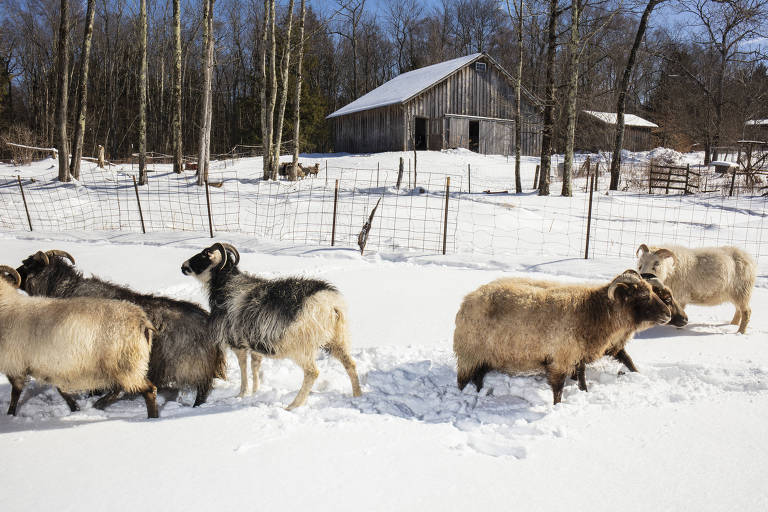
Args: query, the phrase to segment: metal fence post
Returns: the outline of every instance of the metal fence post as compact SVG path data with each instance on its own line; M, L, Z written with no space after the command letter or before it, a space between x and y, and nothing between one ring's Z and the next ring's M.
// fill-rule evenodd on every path
M205 190L208 216L210 237L213 238L214 236L212 224L212 218L210 198L209 187L208 180L205 180Z
M132 175L135 192L139 211L142 229L143 234L146 234L145 226L142 209L139 194L138 188L135 175Z
M31 219L27 203L21 180L20 175L17 175L18 185L20 190L28 221L30 231L34 231L33 230L31 222Z
M443 233L443 237L442 254L445 255L447 246L447 235L448 213L449 200L450 188L450 176L446 177L445 194L444 220Z
M468 191L471 195L471 164L468 163Z
M592 208L593 203L594 181L594 176L590 176L591 180L589 184L589 199L588 214L586 232L586 237L585 252L584 259L588 259L591 226Z
M335 245L336 218L337 210L338 195L339 185L339 181L337 178L335 182L334 203L333 211L332 226L332 233L331 246Z

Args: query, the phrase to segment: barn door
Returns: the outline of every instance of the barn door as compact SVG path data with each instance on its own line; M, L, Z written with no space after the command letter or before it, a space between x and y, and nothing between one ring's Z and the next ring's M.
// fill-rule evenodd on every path
M469 120L469 145L468 150L475 152L479 152L480 130L479 124L480 125L479 121L475 120Z

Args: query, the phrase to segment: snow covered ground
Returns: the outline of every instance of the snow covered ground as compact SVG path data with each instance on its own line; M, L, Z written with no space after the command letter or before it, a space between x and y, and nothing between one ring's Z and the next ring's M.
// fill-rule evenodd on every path
M289 361L264 361L260 391L239 400L239 370L230 354L228 381L218 381L208 403L193 410L191 392L170 403L161 397L160 420L146 420L143 399L124 399L103 412L91 408L94 398L81 398L81 412L71 414L61 398L49 388L32 383L24 390L18 418L0 416L0 448L7 473L0 483L3 510L133 510L142 509L195 510L241 508L249 510L563 510L767 510L768 441L764 434L768 413L768 318L761 314L768 306L768 258L760 258L758 281L752 301L753 316L746 335L735 334L732 306L688 307L690 322L686 328L657 327L641 334L627 347L641 373L619 375L619 364L603 359L587 369L588 394L568 381L562 403L553 407L549 388L543 378L490 374L481 393L457 390L451 345L454 317L462 297L477 286L506 274L569 281L606 281L635 263L627 252L586 260L547 254L530 241L516 254L483 255L460 249L444 257L430 251L372 250L362 257L354 250L287 241L271 241L240 232L217 236L238 246L242 255L241 268L265 276L295 274L325 278L338 286L350 305L352 353L357 362L364 396L352 399L348 378L339 363L320 354L320 375L306 406L291 412L284 411L301 384L302 372ZM205 233L105 231L28 232L0 231L3 264L15 265L37 249L61 248L73 254L82 270L147 291L206 303L199 284L180 273L180 263L211 242ZM514 198L534 221L543 222L536 196ZM11 386L0 383L0 410L7 408ZM480 167L485 157L454 155Z

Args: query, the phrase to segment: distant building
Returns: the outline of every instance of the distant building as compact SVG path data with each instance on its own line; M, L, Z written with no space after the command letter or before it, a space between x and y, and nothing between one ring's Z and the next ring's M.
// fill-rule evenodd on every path
M477 53L404 73L373 90L328 116L333 122L335 151L354 152L408 151L413 149L434 150L460 147L487 154L514 154L515 136L514 123L515 101L513 77L485 53ZM537 155L541 147L541 125L540 102L526 90L522 94L522 154Z
M751 140L768 141L768 119L755 119L746 121L745 123L744 138Z
M617 119L617 113L583 110L579 115L576 133L576 149L595 152L612 150L614 142ZM633 151L644 151L652 149L651 129L658 128L658 125L633 114L624 114L625 128L622 149Z

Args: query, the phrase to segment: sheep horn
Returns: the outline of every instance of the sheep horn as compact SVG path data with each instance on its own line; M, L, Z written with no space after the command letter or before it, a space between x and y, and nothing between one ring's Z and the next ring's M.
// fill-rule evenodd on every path
M676 256L673 252L668 249L664 248L657 250L654 254L660 257L664 258L671 257L675 263L676 265L678 260Z
M75 260L68 252L61 250L54 249L56 250L52 250L46 251L46 254L50 257L54 256L58 256L63 257L71 261L72 265L76 265Z
M219 242L218 244L232 252L235 257L234 265L236 266L239 264L240 258L239 252L237 250L233 245L227 243L223 243Z
M636 252L636 256L639 256L639 253L642 251L644 254L650 251L647 245L645 244L641 244L638 248Z
M614 300L614 296L616 288L620 285L624 285L625 286L629 283L634 283L638 282L642 279L638 273L632 269L628 269L615 278L611 283L608 289L607 293L609 300Z
M46 266L50 264L50 260L48 255L45 252L41 251L37 251L33 257L38 260L42 262Z
M217 270L221 270L226 265L228 258L227 252L223 244L218 242L212 245L211 248L214 248L220 251L222 255L222 261Z
M5 273L10 275L14 277L16 281L15 287L18 288L20 287L22 280L20 274L13 268L9 266L4 265L0 265L0 273Z

